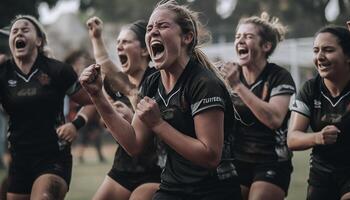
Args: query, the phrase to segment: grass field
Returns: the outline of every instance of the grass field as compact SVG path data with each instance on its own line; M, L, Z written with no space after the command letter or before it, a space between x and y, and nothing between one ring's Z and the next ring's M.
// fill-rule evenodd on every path
M85 163L81 164L75 160L73 168L73 175L69 193L66 198L68 200L87 200L91 199L93 195L104 178L106 173L110 168L112 164L115 149L115 145L110 144L104 146L103 151L109 161L105 163L99 163L97 158L96 153L93 148L88 148L85 153ZM301 200L305 199L306 189L306 182L308 175L308 169L309 152L295 152L293 160L294 170L287 200ZM0 170L0 175L1 181L5 174L5 170ZM73 153L74 156L74 150Z

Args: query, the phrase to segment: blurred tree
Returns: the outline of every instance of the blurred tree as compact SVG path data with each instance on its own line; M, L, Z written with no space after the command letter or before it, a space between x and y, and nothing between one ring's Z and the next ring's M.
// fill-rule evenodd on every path
M45 2L51 7L55 5L58 0L20 0L22 1L16 0L17 1L9 0L1 0L0 5L0 11L1 15L0 22L0 28L4 27L9 25L11 20L17 15L20 14L27 14L32 15L36 17L38 17L38 6L41 2Z
M240 18L255 15L260 15L264 11L268 12L272 16L277 17L281 20L283 24L287 25L289 29L288 37L292 38L307 37L313 36L316 31L323 26L330 23L344 26L346 21L350 19L349 15L350 11L350 0L337 0L339 5L340 13L336 20L332 22L328 22L325 16L325 8L331 0L292 0L294 1L286 0L259 0L261 1L253 0L238 0L237 6L231 16L223 20L223 22L217 23L211 23L215 25L210 28L220 35L216 37L224 37L229 41L233 41L233 32ZM226 25L231 24L231 27Z

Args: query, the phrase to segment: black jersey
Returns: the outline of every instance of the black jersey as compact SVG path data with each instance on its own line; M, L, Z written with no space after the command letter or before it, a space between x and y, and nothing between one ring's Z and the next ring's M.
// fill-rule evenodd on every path
M280 128L273 130L268 127L261 122L236 94L231 95L234 107L234 116L237 122L237 128L235 134L234 153L237 160L253 163L262 163L291 160L291 153L288 149L286 142L287 132L287 125L290 114L287 114ZM264 101L268 102L273 97L279 95L292 95L295 91L295 84L289 72L285 69L272 63L268 63L253 85L248 85L242 73L240 77L241 82L255 95Z
M214 108L219 109L225 112L224 124L225 138L222 157L222 161L217 170L209 170L193 163L186 159L171 148L166 145L167 158L165 166L161 176L161 188L166 190L177 191L195 192L194 186L200 188L205 181L206 185L214 183L213 179L219 179L231 178L235 172L233 164L229 164L230 154L230 135L232 132L233 124L232 113L233 115L232 103L230 100L229 94L224 84L210 71L206 68L202 66L196 61L191 59L187 65L171 91L167 95L161 80L160 72L156 72L146 80L141 89L141 96L148 96L156 100L164 120L180 132L185 134L191 137L196 138L194 123L194 116L203 111Z
M338 135L336 143L328 145L320 145L313 147L311 157L313 166L318 167L325 170L329 170L350 167L350 159L346 156L350 151L350 134L347 132L350 131L350 83L345 87L339 96L333 98L332 96L324 84L323 79L319 76L306 82L300 91L299 91L291 105L291 110L299 113L310 119L310 127L315 132L321 131L326 125L334 125L341 131Z
M118 148L115 154L113 166L113 169L118 171L135 172L144 172L149 171L155 168L158 168L157 164L158 160L157 152L157 141L154 141L154 143L149 143L145 150L140 155L135 157L131 157L123 148ZM123 94L118 91L113 91L112 87L104 80L104 86L107 93L114 101L120 101L131 107L131 104L128 98ZM140 86L144 82L145 78L154 73L157 69L149 67L146 70L140 83Z
M38 56L29 74L24 75L12 59L0 65L0 101L9 116L9 135L8 140L10 143L10 150L15 153L28 154L37 154L53 152L58 152L59 148L59 141L56 128L64 123L63 108L63 100L65 95L72 95L81 87L77 81L77 76L72 67L68 65L41 55Z

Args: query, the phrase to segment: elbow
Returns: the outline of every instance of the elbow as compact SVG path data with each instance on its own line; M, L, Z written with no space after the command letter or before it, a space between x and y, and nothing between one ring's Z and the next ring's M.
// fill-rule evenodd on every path
M137 151L134 147L133 149L127 150L126 149L127 154L131 157L135 157L141 154L139 153L142 151Z
M268 121L266 125L267 127L273 130L275 130L281 127L283 122L283 118L282 120L280 119L272 119Z
M206 161L203 166L204 167L208 169L213 169L218 168L216 167L220 164L221 158L221 154L217 154L213 153L209 156L208 155L208 159L206 159Z
M299 150L298 145L296 145L295 139L291 137L288 137L287 140L287 145L289 149L293 151L298 150Z
M208 163L207 168L209 169L213 169L217 168L217 167L220 163L221 159L218 159L214 160Z

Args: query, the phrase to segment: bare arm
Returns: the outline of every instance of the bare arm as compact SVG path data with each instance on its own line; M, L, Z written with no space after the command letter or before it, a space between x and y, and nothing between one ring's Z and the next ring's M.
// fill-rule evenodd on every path
M227 82L231 87L248 107L259 120L261 122L268 127L273 130L279 128L282 124L285 117L288 111L288 107L291 95L279 95L273 97L267 102L259 98L252 92L243 84L241 82L239 78L240 73L238 64L233 63L228 63L222 68L221 72Z
M287 137L287 141L288 147L292 150L305 150L313 147L317 145L323 145L332 144L336 142L337 136L339 132L338 128L332 125L324 127L321 131L313 133L307 133L306 131L308 127L310 122L309 118L308 118L303 115L296 112L292 111Z
M196 138L191 137L181 133L161 118L160 115L159 109L156 102L152 99L145 97L138 105L137 114L143 122L148 125L156 135L162 139L167 144L178 153L188 160L203 167L210 168L215 168L220 163L223 144L224 132L224 114L221 110L215 109L211 109L197 114L194 118Z
M70 96L70 97L72 100L80 105L85 105L92 104L91 100L85 90L81 88L77 92Z
M279 128L282 124L285 117L288 111L288 107L291 96L289 95L281 95L272 97L268 103L259 98L247 88L243 84L239 84L235 90L236 92L242 100L259 120L261 122L271 129L275 129Z
M102 37L103 24L102 20L97 17L92 17L87 21L87 25L89 30L89 36L92 43L94 55L97 64L100 64L101 66L102 77L105 77L107 81L111 85L114 90L122 93L127 96L130 100L134 109L135 109L138 101L137 96L137 89L135 85L131 84L127 76L119 70L116 64L110 59Z
M141 152L151 136L149 129L147 129L137 117L134 117L132 125L126 120L121 116L116 111L103 93L102 88L102 82L101 77L98 73L97 66L93 65L85 69L82 73L79 79L82 85L89 94L100 115L103 119L106 125L110 131L112 135L125 150L132 156L137 154Z

